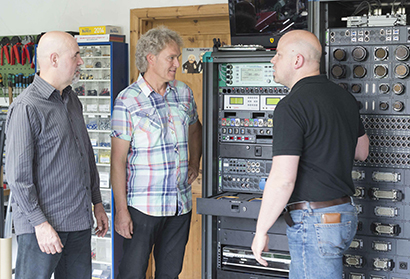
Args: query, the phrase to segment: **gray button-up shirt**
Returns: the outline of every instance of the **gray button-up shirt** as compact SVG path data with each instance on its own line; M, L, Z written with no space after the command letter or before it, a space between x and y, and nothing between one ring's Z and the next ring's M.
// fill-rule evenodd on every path
M47 221L51 224L56 231L78 231L92 228L93 223L92 212L92 204L101 203L101 195L99 187L99 178L94 155L82 114L82 106L78 98L69 86L63 90L62 94L36 74L34 81L11 105L8 112L6 127L6 146L5 175L13 194L12 206L14 223L16 234L33 233L35 226Z

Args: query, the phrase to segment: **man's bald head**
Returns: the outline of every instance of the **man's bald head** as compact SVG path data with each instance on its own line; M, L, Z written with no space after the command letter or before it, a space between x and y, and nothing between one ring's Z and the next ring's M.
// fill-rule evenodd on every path
M49 60L51 54L56 53L60 55L65 52L66 52L69 47L76 43L75 39L69 34L65 32L57 31L52 31L44 34L40 39L37 49L37 58L41 68L47 67L47 60Z
M79 75L79 68L83 63L83 62L79 54L79 48L77 43L73 36L65 32L57 31L51 31L43 35L40 39L37 50L37 58L40 68L40 77L41 77L60 91L72 83L74 75Z
M319 66L322 53L322 48L320 43L316 36L312 33L308 31L302 30L293 30L283 35L280 41L288 47L295 51L295 52L303 55L305 59L309 62L315 62Z
M295 83L301 79L309 76L320 75L320 61L322 52L322 48L320 43L316 36L310 32L302 30L294 30L296 31L291 31L285 34L280 38L276 51L277 51L276 55L272 58L271 62L273 65L275 81L292 88Z

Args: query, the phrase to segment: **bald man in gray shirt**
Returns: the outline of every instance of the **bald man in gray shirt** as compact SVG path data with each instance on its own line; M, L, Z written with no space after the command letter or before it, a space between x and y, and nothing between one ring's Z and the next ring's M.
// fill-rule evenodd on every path
M54 31L42 36L37 49L37 59L42 72L34 77L34 82L10 105L6 125L6 178L13 194L12 205L15 231L17 236L18 246L16 269L16 278L50 278L53 273L56 279L73 278L91 278L91 229L93 225L92 208L97 221L96 235L103 237L108 229L108 219L102 204L98 174L93 151L82 114L82 105L70 86L73 81L78 78L83 61L80 56L78 45L73 37L67 33Z

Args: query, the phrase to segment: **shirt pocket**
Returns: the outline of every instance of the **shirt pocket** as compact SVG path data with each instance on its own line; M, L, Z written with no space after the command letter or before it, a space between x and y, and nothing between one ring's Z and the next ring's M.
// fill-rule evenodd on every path
M189 107L188 105L183 103L179 103L178 106L178 115L181 120L181 124L184 126L185 126L189 125L189 121L190 117L189 112Z
M136 128L148 133L153 132L155 132L161 129L161 120L156 112L157 111L153 108L149 108L145 109L141 109L140 111L136 112L136 115L139 119L138 124L137 122Z

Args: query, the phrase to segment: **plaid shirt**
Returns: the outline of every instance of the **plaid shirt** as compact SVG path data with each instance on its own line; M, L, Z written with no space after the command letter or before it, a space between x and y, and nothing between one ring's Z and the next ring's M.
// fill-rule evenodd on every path
M145 82L144 78L140 75L137 81L121 92L116 99L112 115L112 131L111 136L130 141L130 147L127 158L127 204L146 214L153 216L173 216L188 213L192 208L192 202L191 185L188 185L188 127L198 120L197 110L192 91L185 83L175 80L168 83L164 97L157 93Z

